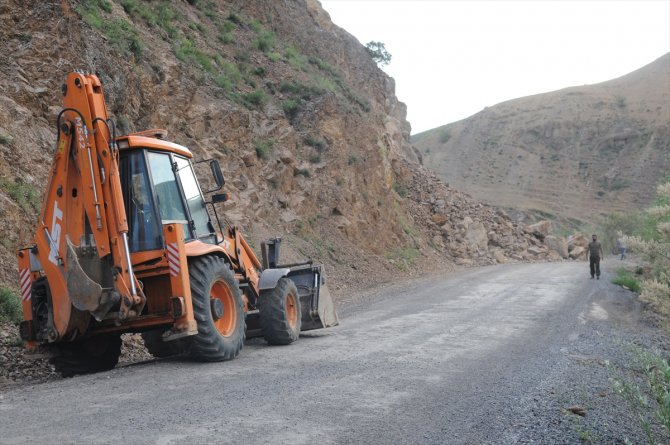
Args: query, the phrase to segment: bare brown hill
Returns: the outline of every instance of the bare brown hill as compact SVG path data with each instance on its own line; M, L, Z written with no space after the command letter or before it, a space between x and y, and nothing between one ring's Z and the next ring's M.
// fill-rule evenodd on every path
M240 225L255 247L265 237L277 235L288 238L284 244L289 260L307 256L326 263L336 289L377 282L467 257L474 264L557 256L544 246L528 251L538 240L500 213L442 185L424 172L409 141L410 127L405 118L405 106L395 98L393 80L380 70L356 38L334 25L316 0L274 1L61 0L41 1L10 0L0 4L0 246L0 286L16 289L15 249L30 244L52 155L55 118L61 106L60 86L68 70L81 69L98 73L104 85L108 105L122 133L150 128L167 128L171 139L190 147L197 158L219 158L234 199L222 208L228 222ZM507 240L489 248L489 238Z
M436 172L453 186L494 205L550 215L554 218L572 218L589 221L599 214L643 208L654 198L656 184L668 173L670 148L670 52L650 64L622 77L599 84L582 86L511 100L488 108L466 119L413 136L412 141L423 155L425 165Z

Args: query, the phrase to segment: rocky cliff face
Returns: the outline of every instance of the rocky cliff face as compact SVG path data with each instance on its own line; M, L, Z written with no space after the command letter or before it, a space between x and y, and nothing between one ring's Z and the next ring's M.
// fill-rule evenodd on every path
M656 183L667 174L670 143L670 53L626 76L596 85L587 85L508 101L486 109L470 118L414 136L414 143L424 156L425 164L456 188L466 190L477 198L496 205L524 210L536 210L553 216L591 221L599 214L644 208L653 198Z
M0 5L0 172L0 285L16 288L14 250L31 242L54 146L56 114L60 111L60 86L68 70L81 69L97 73L103 82L108 105L121 133L153 128L167 128L170 139L189 147L197 158L217 158L221 162L233 200L222 208L228 222L240 225L255 247L267 236L284 235L288 260L307 256L327 263L336 288L375 282L431 264L452 263L455 255L471 256L480 262L496 261L488 250L497 225L505 226L513 238L526 236L503 215L491 216L496 225L477 225L484 215L496 213L426 177L409 142L410 125L405 118L405 106L395 98L393 80L379 70L358 41L334 24L315 0L275 1L206 1L72 0L26 1L10 0ZM468 218L464 241L449 238L451 232L429 218L438 213L455 220ZM450 212L452 198L468 204L455 215ZM454 246L470 239L478 246L476 251Z

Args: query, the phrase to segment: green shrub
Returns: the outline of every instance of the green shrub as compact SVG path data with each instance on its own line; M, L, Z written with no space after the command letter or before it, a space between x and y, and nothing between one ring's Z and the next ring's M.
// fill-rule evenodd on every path
M255 149L257 156L262 159L268 159L271 151L274 146L274 139L268 139L266 140L258 140L254 142Z
M321 155L317 153L313 154L312 154L309 159L310 162L316 164L322 161L321 156Z
M319 136L315 136L310 134L304 138L304 142L308 145L312 147L313 147L319 151L323 151L324 150L328 147L328 143L327 142L323 137Z
M302 176L306 178L308 178L310 177L310 173L308 169L304 168L300 169L296 169L294 172L294 176Z
M285 59L294 69L299 70L306 70L307 64L308 59L303 55L293 46L288 46L285 50L284 55Z
M439 139L440 143L446 143L450 140L451 136L451 131L448 129L442 129L439 134Z
M231 44L235 42L235 41L234 37L230 34L225 33L221 33L218 37L219 41L224 44Z
M253 47L262 52L266 53L273 49L275 42L275 36L271 31L263 30L257 37L253 42Z
M332 66L318 57L311 56L308 58L308 62L316 66L321 70L327 73L331 76L339 80L341 77L340 73Z
M227 20L237 25L240 25L244 23L240 16L233 12L232 12L227 16Z
M13 139L11 136L0 133L0 145L10 145Z
M398 182L395 182L393 187L397 194L402 197L406 197L408 193L408 189L405 185Z
M238 67L234 63L221 59L219 62L220 69L221 68L225 74L233 84L237 84L242 79L242 75Z
M259 33L263 31L264 29L262 24L256 19L251 19L253 20L249 21L249 27L254 31L257 33Z
M348 159L348 164L351 165L356 164L358 161L358 159L356 155L355 154L351 154Z
M617 272L617 276L612 280L612 283L623 287L624 286L634 292L639 293L641 289L641 285L637 278L634 277L632 273L628 271L623 268L619 268Z
M296 100L292 99L289 99L282 101L282 108L287 117L294 118L297 114L300 108L300 103Z
M214 79L216 84L221 88L227 91L231 90L233 88L234 84L230 79L230 78L224 75L219 75Z
M255 107L259 107L265 103L266 97L265 93L261 90L254 90L254 91L247 93L242 96L243 100L247 105Z
M21 301L18 295L13 292L9 289L4 287L0 287L0 321L5 322L19 323L23 318L23 314Z
M263 67L262 67L258 66L260 67L255 67L252 71L253 74L260 77L264 77L266 74L266 69Z

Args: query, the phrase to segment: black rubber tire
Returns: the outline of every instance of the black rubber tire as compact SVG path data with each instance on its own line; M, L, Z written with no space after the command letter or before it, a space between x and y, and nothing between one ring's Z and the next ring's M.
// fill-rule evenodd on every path
M121 351L121 347L122 343L120 334L102 334L85 339L72 342L62 343L54 347L56 355L52 360L56 370L64 377L71 377L75 375L82 374L100 372L110 370L114 368L118 362Z
M296 286L293 281L288 278L281 278L274 289L266 291L262 291L259 300L259 314L261 327L263 336L268 343L272 345L288 345L298 340L301 326L301 311L299 295ZM288 314L289 301L291 295L291 300L294 307L292 311L295 311L293 317ZM293 318L293 323L289 320Z
M233 359L238 355L244 345L245 335L245 315L242 294L233 272L227 263L221 258L214 256L203 256L189 260L189 266L190 282L194 314L199 334L191 337L190 356L196 360L205 361L220 361ZM224 302L224 318L231 309L235 311L230 316L230 325L227 336L218 330L217 323L213 317L210 299L212 295L222 289L227 289L230 303L227 308Z
M189 348L190 338L187 338L165 342L162 339L163 329L147 331L141 334L145 345L148 351L156 358L161 358L184 354L188 352Z

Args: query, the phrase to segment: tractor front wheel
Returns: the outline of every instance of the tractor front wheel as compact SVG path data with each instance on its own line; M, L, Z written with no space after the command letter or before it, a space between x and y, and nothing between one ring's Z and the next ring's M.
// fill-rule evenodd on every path
M192 358L203 361L221 361L235 358L242 349L245 337L245 321L244 304L239 286L229 265L221 258L213 256L205 256L191 259L189 263L189 273L194 314L198 330L198 334L192 337L190 352Z
M301 326L301 309L299 295L296 286L293 281L288 278L281 278L274 289L261 292L259 300L259 313L262 332L265 339L270 345L286 345L292 343L298 339Z
M64 342L55 347L56 356L51 358L56 370L64 377L70 377L79 374L99 372L113 369L118 362L121 351L121 339L120 334L103 334L71 342Z
M163 358L172 356L185 354L188 350L190 338L179 339L167 342L164 342L162 336L163 330L159 329L144 332L141 334L145 345L148 351L156 358Z

